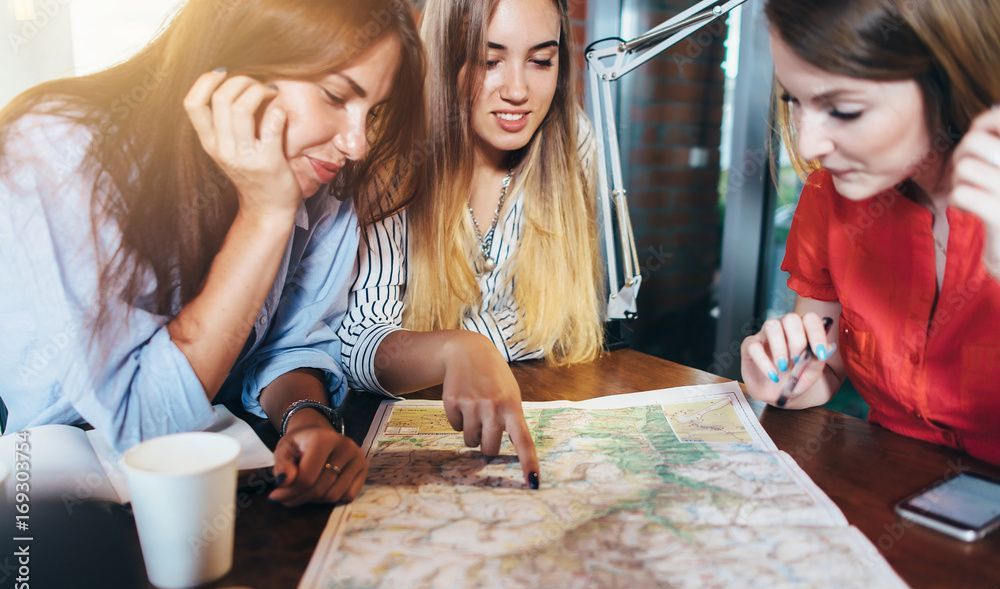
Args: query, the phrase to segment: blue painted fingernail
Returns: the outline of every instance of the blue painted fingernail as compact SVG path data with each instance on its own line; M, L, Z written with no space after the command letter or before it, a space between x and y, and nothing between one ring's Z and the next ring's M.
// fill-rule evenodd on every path
M768 374L769 379L773 381L775 384L779 383L779 378L778 374L771 370Z
M819 345L816 349L816 355L818 359L825 362L828 358L828 351L824 345Z
M228 71L226 67L221 66L214 69L213 68L213 72L218 73L225 73Z
M275 477L275 487L280 487L286 482L287 478L287 474L285 473L281 473Z
M778 360L778 367L781 372L785 372L787 371L789 366L788 364L788 360L784 358L782 358Z

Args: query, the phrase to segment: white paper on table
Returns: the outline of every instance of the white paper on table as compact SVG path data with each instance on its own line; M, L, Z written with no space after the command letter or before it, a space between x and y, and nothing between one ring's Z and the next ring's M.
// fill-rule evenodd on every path
M69 503L87 500L103 500L124 504L129 502L130 496L124 472L119 464L122 455L114 451L98 431L92 430L85 432L80 428L64 425L45 425L29 429L27 437L30 448L30 492L31 500L54 499ZM214 407L216 417L212 425L205 430L226 435L238 440L242 448L238 464L240 471L274 466L273 454L263 443L249 425L235 416L224 406L218 405ZM15 478L15 462L28 456L17 457L16 444L21 441L15 432L0 437L0 461L10 470L6 485L7 497L13 497Z
M123 503L114 484L107 477L102 462L89 442L87 433L76 427L64 425L43 425L29 430L24 434L11 433L0 437L0 458L10 472L6 484L7 498L13 497L16 479L15 463L20 462L29 467L27 481L29 490L26 494L34 501L41 499L55 499L73 503L85 500L99 500ZM16 447L25 442L30 450L18 452Z

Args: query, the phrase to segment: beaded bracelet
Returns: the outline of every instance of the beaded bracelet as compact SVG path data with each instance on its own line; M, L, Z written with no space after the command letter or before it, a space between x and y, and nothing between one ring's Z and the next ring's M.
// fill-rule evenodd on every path
M281 421L280 433L281 437L285 436L288 424L292 416L299 411L305 409L313 409L323 414L329 421L335 430L342 435L346 434L343 420L339 412L322 403L309 399L304 399L293 402L284 412Z

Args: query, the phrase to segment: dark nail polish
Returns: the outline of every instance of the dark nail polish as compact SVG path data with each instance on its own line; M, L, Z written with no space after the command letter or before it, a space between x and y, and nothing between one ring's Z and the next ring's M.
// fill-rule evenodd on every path
M540 489L540 480L538 472L531 472L528 476L529 485L531 489L536 490Z
M279 487L283 485L287 479L287 474L285 473L279 473L275 478L275 487Z
M780 396L776 403L776 406L780 408L784 408L786 405L788 400L786 396L782 395L783 396Z

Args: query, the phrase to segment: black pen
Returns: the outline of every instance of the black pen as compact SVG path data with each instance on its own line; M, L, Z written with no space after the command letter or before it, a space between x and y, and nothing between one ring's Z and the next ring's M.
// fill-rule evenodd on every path
M805 368L809 360L816 358L808 344L805 349L794 359L793 370L790 378L776 402L776 406L780 408L785 407L791 395L798 383ZM826 316L823 320L824 329L828 336L833 323L833 319ZM833 354L834 348L831 348L830 353Z

